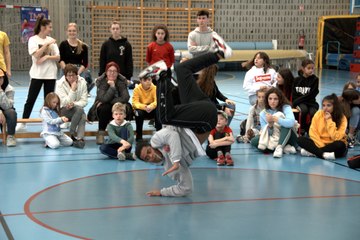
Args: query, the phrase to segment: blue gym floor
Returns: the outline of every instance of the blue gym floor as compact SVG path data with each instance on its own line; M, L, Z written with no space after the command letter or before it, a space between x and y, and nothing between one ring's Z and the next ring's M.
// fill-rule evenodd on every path
M360 172L347 167L346 158L338 159L334 162L298 155L285 155L280 159L273 159L272 154L264 155L247 144L233 143L232 153L235 163L235 167L217 167L215 161L203 157L196 160L191 168L194 180L195 191L189 197L174 198L146 197L145 192L173 184L172 179L160 176L163 171L161 166L150 165L139 160L122 162L111 160L100 154L94 138L88 137L84 149L69 147L54 150L44 148L42 139L18 139L17 147L11 148L0 145L0 239L34 240L91 239L161 240L166 239L179 240L260 239L275 240L284 239L349 240L360 239ZM239 132L240 121L245 120L249 107L247 95L242 88L243 79L245 72L220 72L217 78L219 87L224 94L236 102L237 110L236 115L231 124L235 137ZM341 94L343 83L355 78L354 74L346 71L324 70L317 74L320 79L320 92L318 100L331 93ZM28 72L14 72L11 84L16 88L16 108L20 119L28 88ZM39 117L39 111L43 103L43 97L41 92L31 117ZM348 156L359 154L360 146L349 150ZM93 104L95 93L94 88L86 110Z

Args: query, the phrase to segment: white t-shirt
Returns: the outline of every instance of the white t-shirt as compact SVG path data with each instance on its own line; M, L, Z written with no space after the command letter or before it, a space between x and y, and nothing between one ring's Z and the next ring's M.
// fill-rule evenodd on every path
M29 40L28 45L28 51L30 56L31 54L32 58L32 65L29 73L31 78L40 79L56 79L57 77L57 66L56 61L52 60L47 60L40 64L36 63L38 59L36 59L33 55L39 48L47 42L51 40L52 38L47 36L44 40L37 35L33 35ZM51 44L48 48L44 53L44 54L54 56L59 56L59 51L58 46L54 43L55 44Z

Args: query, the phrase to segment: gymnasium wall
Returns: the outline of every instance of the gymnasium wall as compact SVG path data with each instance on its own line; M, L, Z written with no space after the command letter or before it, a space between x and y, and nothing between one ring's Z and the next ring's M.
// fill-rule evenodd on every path
M338 0L274 0L270 1L266 0L214 0L214 10L213 23L214 29L228 41L270 41L273 39L278 39L278 49L297 49L298 34L300 30L304 30L306 36L305 45L305 49L315 54L316 48L316 43L317 25L319 16L328 15L340 15L349 13L350 5L350 1ZM122 1L118 0L95 0L91 1L77 0L7 0L5 1L0 1L0 5L5 4L20 6L43 6L48 8L54 29L53 36L59 43L66 38L65 33L65 27L68 22L76 22L79 26L80 30L79 37L91 46L92 40L92 10L90 6L124 6L133 3L133 6L140 6L141 1L137 0ZM27 52L27 46L20 42L20 9L16 8L0 8L0 30L7 32L12 43L11 46L13 70L29 70L31 62ZM143 0L144 6L161 6L165 0ZM202 1L196 0L192 0L196 6L202 6ZM126 28L124 35L130 35L131 28ZM165 2L173 2L180 5L182 1L172 1L168 0ZM90 59L92 61L98 62L98 59Z

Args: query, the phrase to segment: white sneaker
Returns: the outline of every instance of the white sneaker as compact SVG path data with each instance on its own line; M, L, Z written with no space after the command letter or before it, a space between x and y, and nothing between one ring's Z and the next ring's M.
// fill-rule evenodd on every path
M70 122L64 122L66 123L62 123L60 126L61 129L65 129L69 128L70 124Z
M215 32L213 32L212 36L214 41L216 45L220 55L222 55L223 58L228 58L232 56L232 50L230 46L226 44L226 42Z
M167 67L166 63L162 60L159 61L149 66L142 71L140 72L139 76L140 80L142 78L155 77L155 80L159 80L161 74L164 72L166 73Z
M7 138L6 143L8 147L15 147L16 145L16 138L12 135L8 135Z
M26 124L24 123L17 123L15 131L18 132L25 131L26 129Z
M273 157L277 158L281 158L283 155L283 147L280 145L278 145L275 149L274 154L273 152Z
M122 152L118 152L118 153L117 157L119 161L125 161L126 157L124 153Z
M285 146L283 150L284 153L287 154L296 154L297 152L294 146L292 146L288 144L288 145Z
M333 152L324 152L323 155L324 159L329 160L335 160L335 153Z
M302 148L301 148L300 152L302 156L312 157L316 156L315 155Z

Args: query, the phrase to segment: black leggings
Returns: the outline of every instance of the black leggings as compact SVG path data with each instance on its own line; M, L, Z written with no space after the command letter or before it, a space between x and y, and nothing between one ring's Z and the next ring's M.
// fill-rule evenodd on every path
M323 153L326 152L333 152L335 153L335 157L337 158L345 156L347 152L347 148L345 143L341 141L335 141L329 144L328 144L321 148L317 147L313 140L309 138L305 137L299 137L298 140L298 145L302 148L311 153L316 155L319 158L323 158Z
M176 105L174 101L172 85L170 81L166 80L166 77L161 77L157 85L158 117L163 124L169 124L182 127L190 128L199 133L208 132L216 126L217 120L217 110L215 106L211 101L208 96L205 95L196 82L193 74L209 66L218 62L219 58L216 53L207 53L205 54L188 60L175 66L175 71L177 75L178 87L178 91L180 102L181 103Z
M44 85L44 101L45 99L47 94L54 91L55 89L56 79L31 79L27 98L26 102L24 106L23 118L29 118L30 116L36 100L41 89L42 85Z

